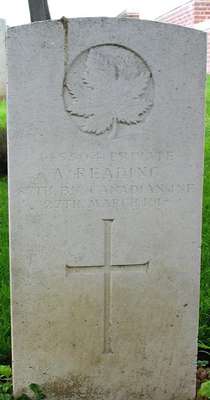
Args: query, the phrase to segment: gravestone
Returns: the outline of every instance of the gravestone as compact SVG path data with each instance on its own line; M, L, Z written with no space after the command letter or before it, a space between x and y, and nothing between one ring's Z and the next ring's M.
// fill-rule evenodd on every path
M5 97L6 95L6 87L7 75L6 56L6 48L5 44L6 32L6 25L4 20L2 19L0 19L0 99Z
M204 92L206 44L205 34L194 30L155 22L121 19L92 18L42 22L8 29L9 109L10 236L12 281L13 359L14 385L16 395L31 382L40 383L50 399L125 400L145 399L178 400L193 400L195 393L196 351L197 344L202 188Z

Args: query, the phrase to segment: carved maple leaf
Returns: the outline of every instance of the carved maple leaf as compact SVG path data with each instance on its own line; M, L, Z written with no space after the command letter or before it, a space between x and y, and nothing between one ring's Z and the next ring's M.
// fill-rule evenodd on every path
M146 94L151 77L150 71L145 69L137 74L133 72L132 68L129 64L129 58L125 59L102 54L99 49L94 48L89 51L86 61L86 67L80 80L71 79L71 75L68 76L64 84L64 94L66 110L70 115L77 117L81 117L80 126L83 131L89 133L93 133L98 135L110 131L115 132L117 123L121 123L129 125L139 123L143 119L145 114L152 106L152 100Z

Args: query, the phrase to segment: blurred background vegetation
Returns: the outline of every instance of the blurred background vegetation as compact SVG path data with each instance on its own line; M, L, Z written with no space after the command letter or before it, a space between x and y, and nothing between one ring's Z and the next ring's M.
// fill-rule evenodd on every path
M7 155L6 132L6 103L3 99L0 103L0 363L2 362L10 360L11 347L10 332L10 300L9 277L9 256L8 233L8 206L7 183Z
M206 83L206 117L205 140L205 148L204 171L203 201L203 216L202 239L202 249L201 280L200 303L200 314L199 337L200 347L202 347L202 343L205 351L205 345L210 348L210 75L208 75Z
M1 100L0 103L0 177L2 176L6 176L7 172L7 151L6 132L6 102L5 100ZM0 196L0 200L1 202L1 198Z

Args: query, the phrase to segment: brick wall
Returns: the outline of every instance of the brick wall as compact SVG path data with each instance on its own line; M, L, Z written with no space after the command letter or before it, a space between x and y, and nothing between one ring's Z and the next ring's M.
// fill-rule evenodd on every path
M190 0L185 3L166 13L156 18L157 21L169 23L186 26L192 26L197 23L201 22L207 19L210 19L210 1L204 0Z
M207 19L210 19L210 1L204 0L194 1L194 23L198 23L203 21Z
M186 26L193 25L194 21L194 9L193 4L195 2L190 0L186 3L164 14L157 18L156 17L156 21L163 22Z

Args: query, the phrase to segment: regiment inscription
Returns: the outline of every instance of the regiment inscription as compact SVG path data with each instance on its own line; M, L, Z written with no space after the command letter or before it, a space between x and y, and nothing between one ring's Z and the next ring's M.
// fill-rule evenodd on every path
M49 153L45 158L41 156L43 163L47 162L50 166L48 176L43 171L33 177L27 185L21 189L23 192L28 191L33 192L33 196L43 209L74 208L88 209L101 208L128 209L132 210L144 208L163 208L175 201L182 201L187 195L190 200L190 194L196 190L196 186L194 182L188 182L180 176L174 180L174 177L163 173L166 168L169 170L178 162L179 156L172 151L161 151L151 152L146 151L142 152L79 153L63 153L54 155Z

